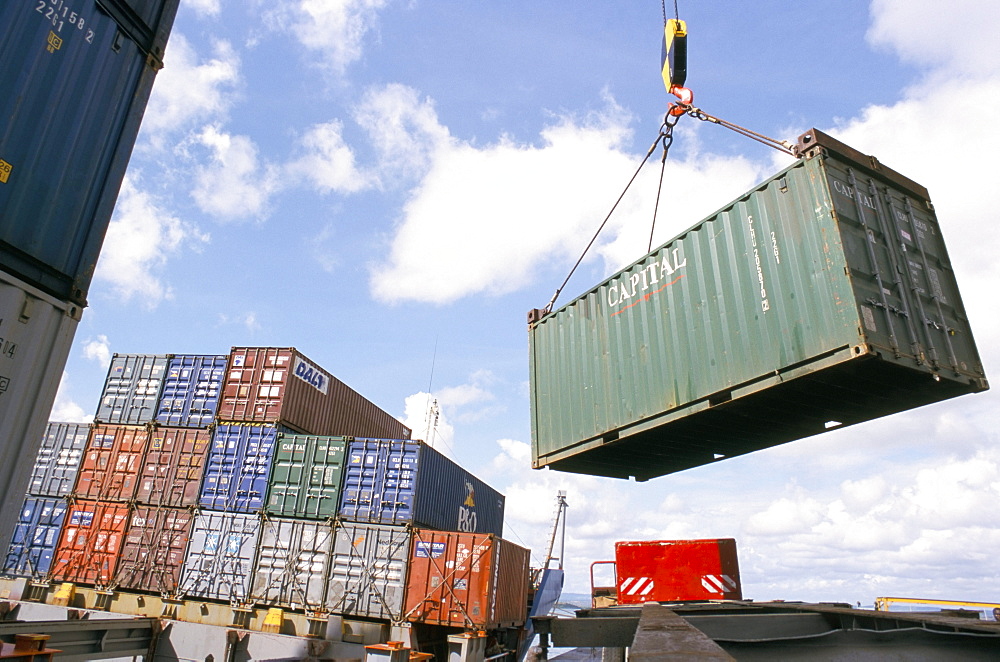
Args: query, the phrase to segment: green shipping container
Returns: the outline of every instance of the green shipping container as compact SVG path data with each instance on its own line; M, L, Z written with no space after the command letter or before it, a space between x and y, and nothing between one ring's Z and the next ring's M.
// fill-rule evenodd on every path
M342 484L347 441L346 437L320 436L297 434L279 434L268 489L266 512L273 516L312 519L325 519L334 517L337 512Z
M529 312L529 333L533 466L578 473L644 480L988 388L940 228L925 188L815 129L799 137L799 161L554 313Z

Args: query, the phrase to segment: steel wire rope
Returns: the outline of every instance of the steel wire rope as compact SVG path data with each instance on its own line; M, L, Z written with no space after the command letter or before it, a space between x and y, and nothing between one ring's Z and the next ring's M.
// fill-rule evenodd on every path
M623 190L574 265L545 308L543 309L546 314L551 312L558 297L582 262L584 258L597 239L599 235L634 181L637 177L641 170L664 137L663 126L661 130Z

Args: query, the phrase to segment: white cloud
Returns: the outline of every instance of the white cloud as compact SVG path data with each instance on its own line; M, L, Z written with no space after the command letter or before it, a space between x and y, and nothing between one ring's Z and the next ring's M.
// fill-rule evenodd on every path
M267 17L273 28L287 32L315 55L332 74L342 75L350 64L361 58L365 36L377 26L378 11L386 5L386 0L300 0L295 3L285 3L272 10Z
M101 366L106 368L110 365L111 357L110 343L108 337L102 334L95 339L90 339L85 342L83 349L84 357L88 359L97 361Z
M257 146L248 136L232 135L221 130L217 124L204 127L193 139L211 151L211 163L197 167L195 171L196 183L191 194L201 210L223 220L234 220L246 218L262 218L268 215L270 196L283 186L279 176L279 169L259 162Z
M216 42L214 55L211 59L200 61L197 53L184 35L176 32L170 36L165 55L164 68L157 74L147 111L143 119L144 135L151 135L155 144L162 139L162 134L188 128L195 122L218 118L227 112L233 101L232 88L239 82L240 59L228 41Z
M579 255L642 159L624 150L624 143L630 136L628 115L609 98L605 111L580 119L563 116L541 132L539 145L521 144L507 138L483 147L457 141L439 124L431 103L400 85L371 94L360 119L376 143L385 147L381 169L422 177L411 192L390 246L388 263L370 266L370 286L376 298L388 302L411 300L442 304L475 294L501 295L516 291L559 265L564 274ZM697 155L682 162L668 161L669 211L661 211L656 240L662 242L755 183L764 171L745 159ZM591 257L603 256L608 273L646 253L658 170L646 168L616 210ZM395 144L405 138L410 147Z
M412 430L412 438L423 440L443 454L454 459L455 455L454 442L454 429L436 396L425 392L419 392L405 398L403 424Z
M378 182L373 174L358 169L353 151L345 142L342 134L343 126L337 119L331 121L311 127L300 140L306 153L286 166L289 176L304 178L322 192L352 193L371 187Z
M78 423L90 423L93 419L93 414L89 414L79 405L71 399L67 392L69 388L69 375L64 370L57 392L53 406L48 420L57 422Z
M993 0L955 0L949 3L947 11L941 12L941 5L930 0L909 0L905 3L894 0L873 0L871 8L872 24L868 33L868 40L875 45L891 48L904 61L930 68L937 74L961 75L968 74L979 76L1000 74L1000 59L996 54L995 40L1000 28L1000 15Z
M192 224L183 221L164 209L153 195L136 187L133 175L125 178L97 267L95 278L109 283L116 294L127 301L137 296L147 308L154 308L161 300L172 297L170 286L161 279L168 258L176 254L186 245L199 245L208 241L209 237Z
M221 11L221 0L185 0L182 4L182 6L190 8L200 15L205 16L218 16Z

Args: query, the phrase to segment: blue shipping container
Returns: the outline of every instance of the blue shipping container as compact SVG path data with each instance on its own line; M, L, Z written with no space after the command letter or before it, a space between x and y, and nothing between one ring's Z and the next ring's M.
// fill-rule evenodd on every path
M49 422L33 467L27 494L34 496L63 497L68 495L73 489L90 431L89 424Z
M139 127L180 0L8 0L0 3L0 178L0 262L6 270L59 299L86 306L86 296Z
M64 498L42 498L29 496L25 498L9 549L3 565L3 572L19 576L40 578L45 576L51 567L53 557L64 523L67 506Z
M270 424L221 423L215 426L198 504L204 508L218 511L248 513L261 510L264 506L278 431L288 431L281 426Z
M162 425L181 427L208 427L212 422L216 413L222 383L225 378L228 357L223 355L175 355L169 361L154 419Z
M354 439L349 442L339 513L341 520L382 524L406 524L438 530L496 534L502 535L505 500L504 496L422 441L404 440Z

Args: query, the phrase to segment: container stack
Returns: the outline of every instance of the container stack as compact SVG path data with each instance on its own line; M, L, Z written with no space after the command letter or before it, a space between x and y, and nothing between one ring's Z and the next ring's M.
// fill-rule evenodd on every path
M93 426L76 426L74 475L68 477L39 469L31 482L55 492L44 515L34 493L26 500L21 541L47 536L48 543L12 545L5 571L108 589L221 602L239 606L261 605L362 618L463 627L496 628L522 624L526 615L529 551L503 540L504 496L425 443L409 439L410 430L292 348L236 348L227 356L161 355L114 355ZM67 443L65 431L49 440L39 462L49 464ZM51 424L52 430L64 430L67 424Z

